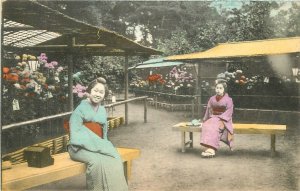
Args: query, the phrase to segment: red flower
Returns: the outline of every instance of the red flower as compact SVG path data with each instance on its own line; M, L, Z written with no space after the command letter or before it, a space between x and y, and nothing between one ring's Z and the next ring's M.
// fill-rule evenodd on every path
M13 73L10 73L5 75L2 77L8 81L13 82L18 82L19 80L19 76L18 75Z
M6 74L8 73L10 69L7 67L3 67L3 73Z

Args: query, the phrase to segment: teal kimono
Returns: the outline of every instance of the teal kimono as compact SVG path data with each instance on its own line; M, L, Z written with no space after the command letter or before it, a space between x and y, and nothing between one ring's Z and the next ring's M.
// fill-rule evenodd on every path
M127 183L125 179L122 160L116 149L107 138L107 117L105 108L103 106L99 106L98 110L94 111L93 107L87 100L83 100L77 108L73 112L70 119L70 144L68 149L71 159L86 163L87 166L86 175L87 190L108 191L127 191L128 189ZM85 122L97 122L102 124L103 132L103 139L87 128L82 124Z

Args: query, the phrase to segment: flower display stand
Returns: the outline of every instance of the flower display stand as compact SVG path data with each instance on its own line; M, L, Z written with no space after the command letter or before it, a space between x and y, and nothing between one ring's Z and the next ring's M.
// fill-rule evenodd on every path
M124 117L108 117L108 127L109 129L113 129L118 127L123 124L124 124L125 120L124 121Z
M53 139L40 143L32 145L33 146L44 146L50 148L50 153L51 155L63 152L66 152L68 140L69 140L69 135L66 135ZM29 147L24 147L26 148L23 148L14 152L6 154L2 156L2 160L9 160L13 165L25 162L27 161L24 158L24 150Z

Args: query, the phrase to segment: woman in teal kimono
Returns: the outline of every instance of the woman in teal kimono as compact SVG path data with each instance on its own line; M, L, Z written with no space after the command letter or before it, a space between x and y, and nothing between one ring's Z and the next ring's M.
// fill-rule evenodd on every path
M101 78L98 78L91 82L87 88L88 98L84 100L82 100L80 104L73 112L70 119L70 143L68 147L68 151L72 160L83 162L87 164L86 175L87 190L108 191L127 191L128 189L127 183L125 179L122 160L116 149L107 138L107 116L105 108L100 103L104 98L108 91L105 79ZM85 124L94 124L94 128L92 130Z

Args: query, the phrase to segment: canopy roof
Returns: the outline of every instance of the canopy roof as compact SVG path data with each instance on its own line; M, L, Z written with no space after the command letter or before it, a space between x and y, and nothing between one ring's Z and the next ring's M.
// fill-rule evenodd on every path
M163 57L159 58L156 58L148 60L144 62L139 63L135 66L128 68L130 69L132 69L149 68L161 67L174 66L184 64L183 62L175 61L164 61L165 58Z
M93 54L106 55L150 55L161 54L162 52L139 44L125 37L107 29L101 28L79 21L60 12L52 9L42 4L32 0L26 0L18 1L13 0L3 2L2 13L3 11L4 25L4 47L9 48L13 48L20 47L28 49L51 52L51 51L64 53L70 51L70 44L73 44L73 51L76 50L85 51ZM75 42L70 40L72 36L75 37Z
M298 53L300 52L300 37L293 37L289 38L283 38L263 40L226 43L219 44L215 47L205 51L187 54L170 56L165 59L168 60L176 60L180 61L185 60L185 61L192 60L204 60L232 58L251 57L261 56L285 54Z

